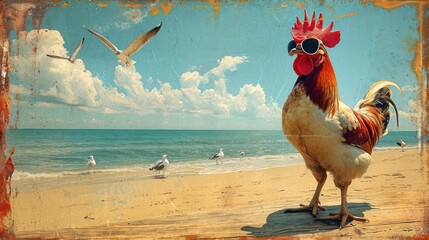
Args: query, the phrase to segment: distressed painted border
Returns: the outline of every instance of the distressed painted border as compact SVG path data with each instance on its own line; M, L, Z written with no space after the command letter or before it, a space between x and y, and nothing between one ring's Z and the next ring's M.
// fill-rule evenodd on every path
M1 0L0 5L0 63L1 67L0 72L0 182L0 236L4 239L13 239L13 232L9 229L10 201L10 197L11 191L10 187L12 175L14 171L14 165L12 160L13 150L7 154L6 147L7 128L9 124L9 106L10 102L9 93L9 88L10 84L9 73L11 65L9 59L9 35L10 29L6 26L5 11L8 3L39 3L46 7L56 7L60 8L69 7L69 1L65 0ZM429 185L429 158L428 160L429 150L425 147L429 142L429 125L427 121L429 117L429 81L429 28L429 2L426 0L412 0L408 1L398 0L362 0L360 3L364 5L369 4L389 10L405 5L411 5L415 7L417 12L419 40L415 42L414 60L410 63L418 81L418 96L420 101L418 127L420 142L420 150L422 158L422 166L425 180ZM176 1L168 0L116 0L120 7L129 8L140 8L142 5L151 4L150 13L153 16L160 14L168 15L173 8L179 7L192 0L181 0ZM201 3L201 7L211 7L213 11L213 15L216 20L221 10L221 4L227 0L193 0ZM429 232L429 193L425 193L425 207L424 232ZM100 0L96 1L91 1L96 8L102 8L110 6L105 1ZM43 15L36 15L32 17L36 29L42 21ZM286 0L287 3L294 3L298 9L304 8L305 3ZM16 28L11 30L20 31L25 29L25 21ZM242 0L228 0L236 2L243 4L249 4L253 1ZM320 5L324 3L324 0L319 0ZM76 2L86 0L73 0ZM45 8L40 11L44 13ZM280 3L278 7L283 7Z

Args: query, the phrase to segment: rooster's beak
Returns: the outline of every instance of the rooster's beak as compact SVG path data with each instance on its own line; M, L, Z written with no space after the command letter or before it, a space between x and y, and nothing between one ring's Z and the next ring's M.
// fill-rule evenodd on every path
M305 52L300 49L293 48L289 53L290 56L297 55L302 55L306 54ZM319 49L315 54L312 55L325 55L325 51L323 49Z
M296 55L300 55L301 53L301 55L305 53L301 50L299 50L295 48L293 49L289 52L290 57L291 56L292 56L296 54Z

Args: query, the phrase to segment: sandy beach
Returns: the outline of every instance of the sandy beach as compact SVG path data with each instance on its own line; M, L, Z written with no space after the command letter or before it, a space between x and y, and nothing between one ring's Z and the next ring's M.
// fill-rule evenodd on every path
M308 204L312 196L316 183L311 173L303 164L265 169L216 174L178 174L172 170L167 178L155 179L148 176L141 177L138 171L132 173L119 171L115 173L100 172L51 178L12 181L12 212L10 221L16 238L96 239L162 239L231 238L246 239L254 237L270 237L281 236L304 239L336 237L378 239L418 236L429 229L428 215L429 193L427 174L426 156L420 155L416 149L408 149L403 152L398 150L376 151L373 155L373 163L363 178L355 179L349 189L348 198L350 212L358 216L365 216L370 222L351 222L342 230L338 230L339 222L325 222L315 221L309 213L283 213L284 209L297 206L301 203ZM329 176L322 193L321 202L328 210L321 215L339 211L340 193Z

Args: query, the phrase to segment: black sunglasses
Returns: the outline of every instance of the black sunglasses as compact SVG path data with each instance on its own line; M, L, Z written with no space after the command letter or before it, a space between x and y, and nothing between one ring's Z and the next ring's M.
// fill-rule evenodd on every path
M295 42L293 40L288 43L288 52L289 54L292 49L296 49L299 45L301 48L301 50L307 54L312 55L316 54L320 47L320 46L322 43L319 39L313 38L307 38L300 43L298 44Z

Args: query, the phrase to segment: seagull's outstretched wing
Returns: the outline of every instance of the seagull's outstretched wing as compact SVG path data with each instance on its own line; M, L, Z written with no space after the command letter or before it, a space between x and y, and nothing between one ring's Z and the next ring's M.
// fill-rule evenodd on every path
M110 49L116 54L117 53L121 51L112 43L103 36L100 34L83 26L86 29L91 33L97 37Z
M83 38L78 45L71 56L70 55L70 60L73 61L75 60L76 56L80 50L84 42L85 38Z
M52 58L61 59L69 60L69 58L65 57L59 56L48 54L45 55Z
M123 52L125 54L130 57L146 44L151 38L155 36L161 27L162 26L162 22L155 27L149 31L143 34L134 40Z

